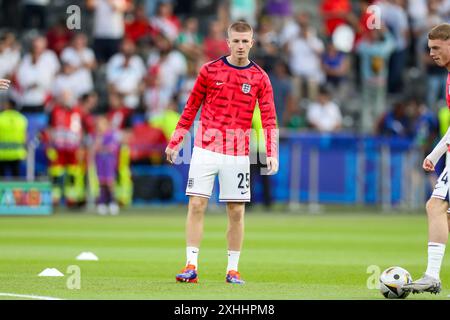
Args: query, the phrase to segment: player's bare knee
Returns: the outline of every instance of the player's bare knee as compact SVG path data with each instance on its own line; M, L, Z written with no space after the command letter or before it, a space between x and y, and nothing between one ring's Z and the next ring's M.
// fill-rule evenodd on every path
M241 223L243 220L244 216L245 208L243 205L235 203L229 203L228 206L228 212L229 218L232 223Z
M444 214L446 214L448 208L448 204L444 201L436 198L431 198L427 201L426 206L426 211L428 216L434 216Z
M242 224L244 220L244 215L240 213L230 213L229 216L229 220L231 224L236 225Z
M196 214L203 214L206 209L207 203L207 199L203 199L199 197L192 197L189 202L189 205L191 213Z

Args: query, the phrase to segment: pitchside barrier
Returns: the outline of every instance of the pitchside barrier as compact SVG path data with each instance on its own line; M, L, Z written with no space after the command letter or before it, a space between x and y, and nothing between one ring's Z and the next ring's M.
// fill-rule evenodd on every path
M432 190L437 174L425 174L421 168L424 154L407 139L367 136L350 133L321 134L310 132L299 132L281 131L280 136L279 154L280 168L278 174L269 177L272 197L274 202L289 204L290 208L296 208L300 205L306 205L311 212L317 211L321 204L370 205L378 205L388 212L393 207L400 209L413 210L421 208ZM184 194L188 176L189 164L184 163L179 165L157 164L152 165L140 164L131 164L133 180L133 205L186 203L188 199ZM30 182L36 177L46 176L46 163L43 157L43 146L34 142L29 144L29 157L22 167L22 171ZM252 179L252 200L257 203L263 201L263 184L259 175ZM219 186L217 180L211 200L218 201Z
M308 205L310 211L317 211L319 204L379 205L386 211L391 210L393 206L399 209L414 210L422 207L425 199L432 190L432 176L426 176L422 169L423 154L407 139L366 136L349 133L330 134L300 133L280 133L280 162L287 164L281 167L278 176L271 177L273 181L273 194L278 201L286 202L294 208L303 203Z
M19 214L30 215L48 215L52 213L51 185L50 182L40 182L18 181L0 181L0 215L15 215Z

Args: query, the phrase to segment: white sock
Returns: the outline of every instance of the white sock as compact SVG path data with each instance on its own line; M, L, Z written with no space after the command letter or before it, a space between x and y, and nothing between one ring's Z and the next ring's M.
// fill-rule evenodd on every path
M193 265L198 269L197 264L198 266L198 258L199 248L195 247L191 247L190 246L186 247L186 255L187 259L186 266L190 264Z
M430 276L437 279L440 279L439 273L440 273L441 266L445 251L445 249L446 245L444 244L433 242L429 242L428 245L428 264L427 269L425 273Z
M228 258L227 273L231 270L238 271L238 265L240 253L240 251L230 251L229 249L228 254Z

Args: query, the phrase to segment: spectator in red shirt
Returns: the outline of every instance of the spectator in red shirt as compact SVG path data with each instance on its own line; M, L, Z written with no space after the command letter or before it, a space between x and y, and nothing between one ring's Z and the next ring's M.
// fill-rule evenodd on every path
M228 53L229 51L225 36L224 31L219 21L212 21L209 26L209 31L207 36L204 42L204 53L207 61L215 60Z
M323 0L320 9L324 23L325 31L326 36L331 36L336 27L342 24L347 23L348 19L352 14L352 9L351 4L349 0Z
M62 19L49 29L46 35L47 40L48 44L48 48L52 50L59 56L63 49L68 45L72 38L73 34L66 26L66 22L65 19Z
M173 12L173 4L169 2L161 2L158 7L157 11L157 15L151 18L151 23L153 27L163 34L172 41L175 41L177 38L181 28L181 23L177 16Z
M123 102L123 95L119 93L114 91L110 91L108 98L108 105L109 103L107 117L112 129L117 130L122 130L127 129L131 127L131 121L130 117L132 112Z
M130 21L126 21L125 26L125 37L131 39L135 43L139 42L142 40L150 38L155 35L156 31L151 25L146 15L144 5L137 5L135 9L133 17Z
M93 113L94 109L97 107L98 99L98 95L94 90L83 95L79 99L79 108L82 112L82 120L85 125L86 132L90 135L93 135L95 132L95 119Z
M355 47L364 36L370 31L369 27L369 23L373 13L367 11L368 7L372 4L373 0L360 0L359 3L359 11L360 13L359 18L354 26L355 31L356 29L355 42Z

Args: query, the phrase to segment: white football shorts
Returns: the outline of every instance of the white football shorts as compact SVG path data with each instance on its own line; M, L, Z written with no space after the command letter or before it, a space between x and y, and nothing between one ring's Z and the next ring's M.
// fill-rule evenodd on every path
M436 198L449 202L449 194L448 173L448 169L449 168L445 167L438 179L436 183L435 187L431 196L432 197ZM450 207L447 211L447 213L450 213Z
M220 188L219 201L224 202L250 202L250 161L248 156L232 156L210 151L199 147L194 147L190 164L189 175L186 191L186 195L210 198L213 190L215 178L218 174Z

